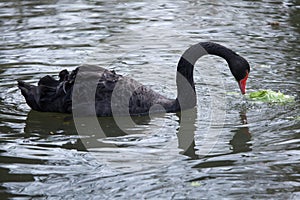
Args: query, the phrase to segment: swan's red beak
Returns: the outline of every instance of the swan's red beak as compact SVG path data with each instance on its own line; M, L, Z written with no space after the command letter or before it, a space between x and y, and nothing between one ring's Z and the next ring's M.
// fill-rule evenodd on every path
M243 95L246 93L246 82L248 78L248 72L246 72L246 74L245 78L244 78L238 82L241 92Z

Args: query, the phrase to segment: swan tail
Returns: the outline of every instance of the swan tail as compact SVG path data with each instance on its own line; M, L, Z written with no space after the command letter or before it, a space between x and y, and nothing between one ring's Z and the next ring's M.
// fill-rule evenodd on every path
M18 87L21 91L23 96L27 95L29 91L32 86L28 84L23 81L20 81L19 79L18 83Z
M18 81L18 87L21 91L21 94L24 96L27 103L32 109L40 111L41 110L39 104L38 105L39 100L39 96L40 97L37 91L37 87L24 82L25 81Z

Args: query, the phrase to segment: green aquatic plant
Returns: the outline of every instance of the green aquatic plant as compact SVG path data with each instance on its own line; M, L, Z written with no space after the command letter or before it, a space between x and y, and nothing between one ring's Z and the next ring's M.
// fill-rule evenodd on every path
M201 183L197 181L193 181L192 183L191 181L191 186L196 187L200 187L201 185Z
M289 95L286 95L280 92L281 91L277 92L270 90L258 90L260 91L252 92L249 95L250 100L259 101L271 103L283 103L294 102L294 97Z

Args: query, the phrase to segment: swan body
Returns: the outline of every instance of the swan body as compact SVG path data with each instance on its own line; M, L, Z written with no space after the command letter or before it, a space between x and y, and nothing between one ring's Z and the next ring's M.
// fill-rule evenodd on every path
M18 86L28 105L34 110L46 112L53 112L72 113L73 110L79 107L87 114L92 113L94 108L97 116L112 116L113 114L146 115L152 108L156 112L164 111L169 112L176 112L184 109L193 108L196 104L196 98L195 87L193 77L194 63L202 56L208 54L216 55L225 59L243 94L245 93L246 83L250 69L248 62L242 57L231 50L219 44L210 42L204 42L193 45L185 51L178 63L176 80L177 86L177 99L170 99L160 94L132 79L118 74L112 71L93 65L83 65L77 68L70 73L66 70L62 70L59 74L59 81L50 76L46 76L40 79L37 86L30 85L22 81L18 81Z

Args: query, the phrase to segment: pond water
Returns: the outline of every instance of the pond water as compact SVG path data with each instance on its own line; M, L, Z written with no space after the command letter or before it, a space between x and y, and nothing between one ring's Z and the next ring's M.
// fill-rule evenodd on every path
M300 199L300 60L300 2L296 0L232 1L152 0L128 1L75 0L21 1L0 1L0 108L0 189L1 199L15 198L102 199ZM105 133L105 137L101 137L79 126L87 127L90 119L76 127L72 115L31 111L17 87L16 80L22 80L35 84L42 77L49 74L55 76L63 69L71 70L81 64L94 64L114 70L121 74L130 76L153 89L170 97L175 97L176 91L175 78L177 62L184 50L195 43L204 41L215 41L231 48L249 60L251 71L246 90L270 89L294 96L296 102L287 104L272 104L252 102L237 94L239 90L223 59L211 56L203 57L196 64L195 80L198 99L198 107L184 113L180 121L180 114L165 114L147 117L134 118L134 124L119 128L112 118L99 118L98 121ZM218 91L225 90L227 96L218 96ZM218 105L211 103L219 97Z

